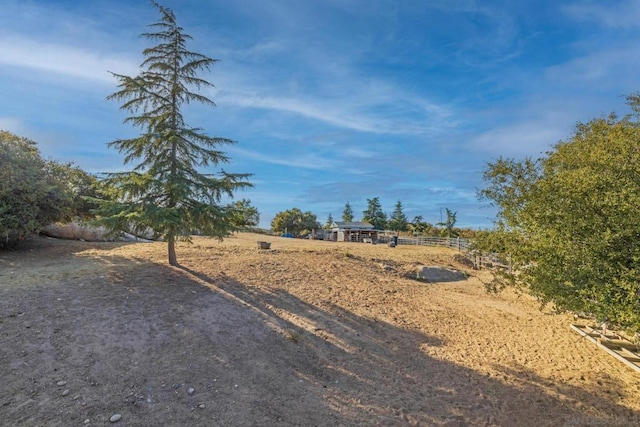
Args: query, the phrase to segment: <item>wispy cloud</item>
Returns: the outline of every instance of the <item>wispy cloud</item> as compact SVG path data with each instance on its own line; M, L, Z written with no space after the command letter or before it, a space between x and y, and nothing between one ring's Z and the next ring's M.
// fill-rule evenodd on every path
M640 47L635 43L629 43L621 42L618 46L594 51L588 53L547 69L545 76L549 81L565 89L579 89L589 85L594 89L602 91L607 91L618 88L622 90L633 88L638 84L637 76L633 73L629 73L630 68L636 70L640 68Z
M561 6L561 8L567 16L577 21L595 23L605 27L627 29L636 28L640 26L640 22L637 17L640 16L640 3L636 0L621 0L614 2L609 2L593 1L576 3L568 5Z
M448 51L446 57L451 61L451 55L455 56L456 62L462 63L467 66L482 69L491 68L514 59L522 54L522 48L519 43L520 31L514 16L508 8L498 6L492 2L469 0L456 1L440 0L433 0L427 4L419 3L412 12L420 15L423 21L427 21L429 27L442 37ZM450 19L455 19L456 26L445 27Z
M379 94L369 96L336 98L330 100L304 95L296 97L261 95L257 93L221 91L217 95L218 102L243 107L279 111L293 114L320 121L341 128L370 133L423 135L440 133L453 127L455 123L446 107L436 105L414 97L403 98L400 93L397 98L381 99Z
M361 0L296 1L208 0L204 2L166 0L193 39L193 50L222 60L209 75L201 75L218 86L209 95L220 107L213 112L195 105L188 107L188 121L240 142L225 148L235 169L255 173L256 188L239 196L251 198L266 216L296 206L323 216L331 211L337 217L348 199L357 211L364 209L367 198L380 196L387 211L400 198L412 215L423 214L432 220L442 205L460 212L460 222L484 220L473 201L483 165L501 154L509 157L538 156L559 140L569 137L575 123L618 108L623 95L638 89L636 71L640 66L637 29L640 4L638 0L551 2L522 1L432 0L425 2L376 1L364 6ZM0 107L0 127L37 140L47 154L81 162L89 171L120 170L123 166L117 153L106 150L103 143L139 130L120 125L125 114L104 99L117 85L108 71L135 76L147 41L138 37L158 16L146 2L95 0L88 2L33 0L4 0L0 20L0 88L5 104Z
M551 119L544 121L536 119L508 124L483 132L469 140L469 148L474 152L483 153L492 157L502 156L519 158L527 156L535 157L539 156L548 150L561 139L567 137L571 124L561 120Z
M119 57L86 49L75 48L70 46L39 42L34 40L15 38L4 38L0 40L0 64L7 67L13 67L23 70L30 70L45 73L53 73L73 79L79 78L95 82L113 84L113 77L107 71L117 72L124 74L136 74L137 66L133 65L131 58Z
M278 165L302 169L323 170L329 170L335 168L336 162L332 159L309 152L303 154L290 156L281 156L271 155L255 151L246 150L238 147L229 147L226 151L234 156L274 165Z

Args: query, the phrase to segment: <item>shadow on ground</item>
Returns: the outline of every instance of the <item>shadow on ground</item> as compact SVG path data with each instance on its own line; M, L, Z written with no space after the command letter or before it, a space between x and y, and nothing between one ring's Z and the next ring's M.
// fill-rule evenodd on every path
M455 270L445 268L437 266L426 266L421 268L417 275L418 279L427 281L428 282L437 282L441 283L448 282L454 282L461 281L467 279L467 275L463 272Z
M6 425L78 425L89 419L92 425L106 425L111 414L122 414L120 425L135 426L179 425L299 425L512 425L636 425L640 415L616 404L615 393L603 395L601 390L552 383L525 371L504 372L522 379L516 386L425 354L424 347L444 345L433 336L348 312L334 304L311 305L283 290L256 289L224 276L213 278L188 267L174 268L135 259L108 256L103 260L85 259L97 266L93 273L23 288L4 286L11 278L0 273L0 413ZM63 263L75 255L58 253L58 262ZM19 256L11 264L20 268ZM576 403L587 402L581 410Z

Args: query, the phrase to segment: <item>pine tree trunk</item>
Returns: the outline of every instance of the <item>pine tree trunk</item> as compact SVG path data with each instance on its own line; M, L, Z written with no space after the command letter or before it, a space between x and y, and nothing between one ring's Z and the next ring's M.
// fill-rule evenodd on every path
M174 238L169 238L168 241L168 258L169 264L173 266L178 266L177 259L175 248L175 242Z

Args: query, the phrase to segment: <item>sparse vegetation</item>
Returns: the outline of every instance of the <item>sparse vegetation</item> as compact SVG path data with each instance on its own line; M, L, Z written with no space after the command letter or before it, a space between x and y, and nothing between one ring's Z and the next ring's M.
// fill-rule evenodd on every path
M302 337L302 333L301 331L293 330L287 330L285 334L286 339L291 342L295 343L299 343L301 341Z

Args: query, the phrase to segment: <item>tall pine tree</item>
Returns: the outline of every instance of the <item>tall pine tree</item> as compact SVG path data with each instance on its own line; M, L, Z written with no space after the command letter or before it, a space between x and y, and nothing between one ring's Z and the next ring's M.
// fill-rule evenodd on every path
M397 232L403 231L407 231L408 225L408 219L404 213L402 204L399 199L395 206L395 209L388 221L388 227Z
M349 202L346 202L343 212L342 216L342 220L345 222L351 222L354 220L353 211L351 206Z
M111 174L106 179L113 201L104 201L98 211L100 222L115 233L125 229L143 230L151 229L156 237L161 237L168 242L168 260L171 265L177 265L175 246L177 240L189 241L193 231L221 238L233 230L234 218L232 205L223 206L219 203L224 195L232 197L234 191L251 185L247 180L250 175L227 173L222 170L215 174L202 173L199 169L230 162L229 158L218 149L220 145L233 144L231 139L208 136L203 129L188 125L182 113L184 106L193 102L215 107L214 101L196 91L214 85L197 76L200 71L208 71L218 60L188 50L186 42L192 39L177 23L173 11L151 0L161 17L160 21L149 26L152 32L143 33L142 37L159 43L144 50L140 74L134 77L112 73L119 83L118 90L106 99L122 102L121 109L131 113L124 121L142 129L140 136L129 139L119 139L108 144L125 154L125 163L139 161L133 171Z
M378 197L371 199L367 199L367 209L363 213L363 221L367 222L373 225L376 230L385 230L387 225L387 215L383 212L381 204Z
M332 223L333 225L334 220L331 213L330 212L327 218L327 219L323 228L326 229L332 228L331 227Z

